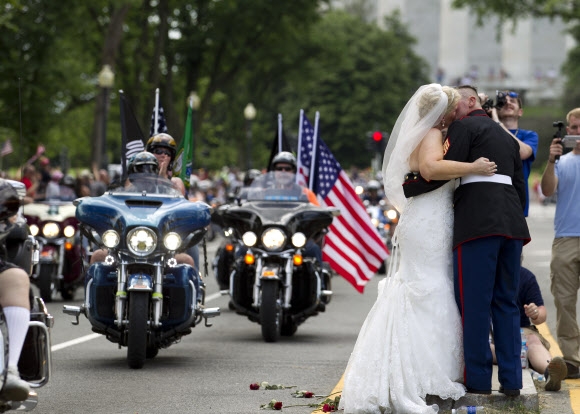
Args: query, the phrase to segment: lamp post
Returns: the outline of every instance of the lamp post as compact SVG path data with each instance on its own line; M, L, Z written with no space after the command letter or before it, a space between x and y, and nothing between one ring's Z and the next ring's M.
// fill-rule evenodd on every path
M113 85L115 76L109 64L105 64L98 75L98 86L103 90L102 101L102 117L101 138L100 153L96 156L99 161L99 168L107 168L108 164L106 145L106 133L109 104L109 90Z
M252 122L256 116L256 109L252 103L248 103L244 109L244 117L247 122L247 149L246 156L247 166L247 170L250 170L252 167L251 153L252 133Z

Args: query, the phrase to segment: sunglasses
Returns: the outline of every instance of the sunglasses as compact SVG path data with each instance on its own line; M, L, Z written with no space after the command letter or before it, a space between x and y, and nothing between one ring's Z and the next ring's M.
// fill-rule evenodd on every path
M164 155L168 156L171 156L171 152L170 151L159 148L153 149L153 154L158 155L166 154Z
M276 166L275 171L284 171L289 172L293 171L293 168L291 167L277 167Z
M516 92L512 91L504 91L505 95L510 97L513 98L518 98L519 96L520 95Z

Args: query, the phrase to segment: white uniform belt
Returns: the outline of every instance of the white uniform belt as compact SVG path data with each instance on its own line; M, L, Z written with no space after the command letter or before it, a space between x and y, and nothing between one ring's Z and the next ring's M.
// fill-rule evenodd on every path
M512 185L512 180L510 176L499 174L495 174L492 176L487 176L471 174L461 177L461 185L477 182L491 182L509 185Z

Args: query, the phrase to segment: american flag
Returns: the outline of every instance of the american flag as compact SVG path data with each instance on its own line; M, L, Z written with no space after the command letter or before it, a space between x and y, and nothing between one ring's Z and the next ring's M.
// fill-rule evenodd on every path
M372 277L388 256L388 251L371 221L349 178L323 141L318 136L315 140L314 130L307 118L302 116L301 129L299 148L299 163L297 175L297 182L307 186L310 180L310 169L314 158L316 175L313 180L312 192L316 193L323 206L336 207L340 209L340 215L334 219L326 236L323 251L323 260L327 261L334 270L354 286L358 291L362 293L366 284ZM316 152L312 151L316 144Z
M167 133L167 127L163 107L156 105L153 110L151 120L150 132L149 136L151 137L159 133ZM155 118L157 112L157 124Z
M9 140L8 138L3 144L0 150L0 156L4 157L5 156L13 152L13 149L10 138Z

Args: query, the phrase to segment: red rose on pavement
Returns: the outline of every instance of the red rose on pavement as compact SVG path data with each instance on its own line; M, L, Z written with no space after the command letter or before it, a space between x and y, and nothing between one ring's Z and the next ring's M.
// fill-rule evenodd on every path
M254 383L250 385L250 389L253 390L258 390L260 387L260 385L256 383Z
M331 412L335 411L335 406L332 404L325 403L322 409L322 411L326 413L327 412Z
M313 392L307 391L305 392L304 393L304 398L313 398L314 394Z
M273 408L276 410L281 410L282 408L282 404L283 406L282 402L278 401L275 403Z

